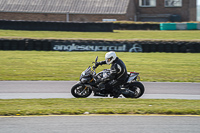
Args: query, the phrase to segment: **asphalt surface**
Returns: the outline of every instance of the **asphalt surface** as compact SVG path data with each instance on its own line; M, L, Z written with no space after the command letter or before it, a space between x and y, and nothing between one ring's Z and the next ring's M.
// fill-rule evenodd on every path
M29 117L0 117L0 133L199 133L200 129L200 116L119 116L114 116L51 116Z
M0 81L0 99L14 99L19 98L23 99L40 98L73 98L73 97L70 92L71 88L77 81ZM171 82L141 82L144 84L145 88L145 92L143 96L140 98L149 99L200 99L200 83L183 83L175 82L177 83ZM88 98L99 98L92 95Z
M17 117L8 117L0 116L0 133L87 133L121 133L125 132L148 133L199 133L200 129L200 116L152 116L144 115L146 116L123 115L104 115L100 116L86 115L80 116L47 116ZM20 98L24 99L37 98L70 98L74 97L70 93L70 88L78 81L0 81L0 99L9 99ZM200 99L200 83L172 83L150 82L142 82L146 89L145 94L140 98L172 99ZM90 98L94 98L91 95Z

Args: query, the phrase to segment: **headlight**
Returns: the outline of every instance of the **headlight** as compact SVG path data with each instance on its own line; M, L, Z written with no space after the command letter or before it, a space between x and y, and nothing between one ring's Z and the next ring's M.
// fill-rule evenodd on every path
M85 75L85 71L84 71L80 74L84 76Z

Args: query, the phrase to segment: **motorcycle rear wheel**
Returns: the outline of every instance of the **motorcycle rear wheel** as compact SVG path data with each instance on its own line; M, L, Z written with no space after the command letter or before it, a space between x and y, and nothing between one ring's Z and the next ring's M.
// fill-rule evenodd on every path
M144 93L145 89L142 83L140 82L132 82L132 84L131 82L129 86L130 87L126 88L134 92L135 93L134 97L131 97L128 95L123 94L124 97L127 98L137 98L141 97Z
M85 98L91 95L92 91L91 89L81 84L75 84L71 89L71 93L74 97L79 98Z

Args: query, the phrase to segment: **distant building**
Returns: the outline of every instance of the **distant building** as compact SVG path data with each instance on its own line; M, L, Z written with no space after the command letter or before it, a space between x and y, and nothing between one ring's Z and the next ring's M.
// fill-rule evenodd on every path
M14 20L37 21L103 21L101 20L110 21L114 20L121 21L163 21L196 21L197 15L196 0L0 0L0 20Z
M186 21L196 21L197 16L196 13L197 13L196 8L196 0L135 0L136 10L136 15L138 19L138 21L171 21L175 20Z

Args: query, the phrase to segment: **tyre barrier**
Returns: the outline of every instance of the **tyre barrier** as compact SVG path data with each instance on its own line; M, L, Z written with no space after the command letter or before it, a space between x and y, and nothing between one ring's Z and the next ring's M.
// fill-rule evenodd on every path
M129 52L157 52L178 53L200 53L200 42L184 41L116 41L94 40L55 40L51 39L51 40L47 39L42 40L32 39L20 39L22 40L14 39L0 39L0 50L19 50L23 51L24 50L29 51L33 50L40 51L108 51Z
M87 22L83 23L79 22L49 22L31 21L18 21L0 20L0 29L22 30L38 30L57 31L73 31L92 32L113 32L113 30L160 30L160 25L158 24L131 24L115 23L101 22L103 23Z
M158 24L128 24L114 23L113 25L113 29L116 30L160 30L160 25Z
M89 32L113 32L113 23L93 22L50 22L32 21L16 21L0 20L0 29L20 30L36 30L53 31L72 31Z
M200 23L160 23L160 30L200 30Z

